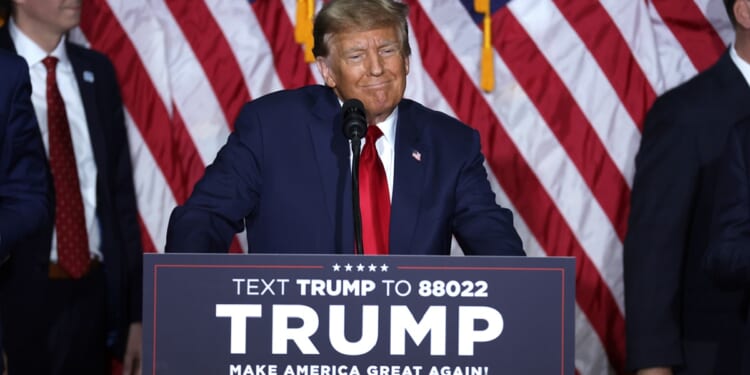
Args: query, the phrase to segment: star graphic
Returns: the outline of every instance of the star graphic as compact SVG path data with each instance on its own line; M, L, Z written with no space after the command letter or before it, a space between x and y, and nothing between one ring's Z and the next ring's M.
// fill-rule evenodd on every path
M348 272L350 272L352 270L352 266L351 264L347 264L343 267L345 267L345 271Z
M371 272L375 272L377 270L377 266L375 266L375 265L371 263L368 267L369 271Z
M360 272L364 271L365 266L361 264L358 264L357 267L356 266L358 272Z
M340 271L341 266L337 263L332 266L334 272L336 272Z
M389 267L387 266L389 265L383 264L380 266L381 272L387 272Z

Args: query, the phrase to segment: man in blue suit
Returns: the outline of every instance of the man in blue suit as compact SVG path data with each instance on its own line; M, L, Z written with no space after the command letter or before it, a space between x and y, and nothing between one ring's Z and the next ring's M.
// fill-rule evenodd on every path
M79 24L81 9L81 0L3 0L11 10L11 17L0 31L0 48L15 52L25 58L29 67L33 92L32 99L52 171L56 199L55 226L49 228L46 245L47 278L44 292L33 297L43 301L43 308L33 314L22 315L16 309L12 299L24 298L25 289L14 291L10 303L2 303L9 374L103 374L109 372L111 358L124 359L126 373L139 371L141 328L142 251L127 137L118 83L112 64L104 55L67 42L66 32ZM31 343L25 340L25 326L41 326L47 330L46 339Z
M35 293L46 279L46 268L49 250L43 246L28 246L31 237L44 231L50 225L53 212L50 177L43 145L30 99L31 89L27 65L24 60L12 54L0 50L0 70L4 78L0 82L0 305L11 303L6 296L14 288L22 288L27 293ZM35 298L19 299L14 307L20 313L34 311L37 306L27 303ZM28 333L27 339L39 339L43 331L32 327ZM25 265L26 272L22 275L11 272L21 264ZM0 354L2 354L3 335L0 330ZM3 360L0 356L0 373L3 373Z
M449 254L452 233L466 253L488 255L524 255L520 239L513 227L511 213L497 205L484 168L478 133L455 119L403 98L409 65L409 53L406 5L388 0L334 0L325 5L316 18L313 33L317 66L327 86L312 86L271 94L245 105L237 119L234 131L185 204L175 209L170 219L166 251L182 252L227 251L232 236L246 227L250 253L332 253L351 254L355 252L349 143L342 130L341 103L355 97L363 102L370 133L383 133L377 141L365 140L363 159L369 142L374 142L388 182L385 203L374 207L390 209L390 214L378 219L386 221L382 248L374 249L393 254ZM364 239L368 238L368 226L364 224ZM367 222L367 214L363 208L363 223Z
M624 267L627 362L628 369L640 375L653 374L738 374L740 361L739 345L743 298L741 292L722 290L700 266L708 245L712 211L715 205L715 186L720 155L730 128L737 120L750 114L750 40L748 36L750 25L740 21L738 7L747 7L750 3L744 0L725 0L726 9L735 26L736 41L714 66L657 99L647 116L636 163L628 231L624 245Z

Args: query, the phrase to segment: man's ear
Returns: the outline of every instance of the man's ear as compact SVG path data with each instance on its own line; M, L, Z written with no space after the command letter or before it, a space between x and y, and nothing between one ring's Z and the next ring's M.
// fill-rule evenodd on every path
M316 59L316 65L325 83L329 87L334 88L336 87L336 83L331 71L331 68L329 67L327 59L323 57L319 56Z
M736 1L732 8L734 12L738 25L744 29L750 30L750 3L747 1Z
M404 58L405 68L405 74L408 75L409 73L410 59L408 56Z

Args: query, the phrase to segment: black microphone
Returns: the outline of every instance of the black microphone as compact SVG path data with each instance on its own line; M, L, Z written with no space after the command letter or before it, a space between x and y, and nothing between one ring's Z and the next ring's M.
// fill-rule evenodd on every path
M361 139L365 137L367 129L367 122L363 103L357 99L349 99L343 103L342 110L342 114L343 130L346 136L351 142L352 156L352 201L354 225L354 230L356 249L355 247L356 254L364 254L362 235L362 224L359 193L359 181L358 174L361 149Z
M367 130L367 122L363 103L357 99L349 99L343 103L342 110L343 129L348 140L358 140L364 138Z

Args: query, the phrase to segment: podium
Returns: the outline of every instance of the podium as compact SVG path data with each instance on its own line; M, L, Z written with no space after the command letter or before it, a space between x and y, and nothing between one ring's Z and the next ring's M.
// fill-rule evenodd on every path
M144 254L143 367L144 374L317 375L484 375L507 374L574 374L574 258L551 257L415 256L295 255L180 254Z

